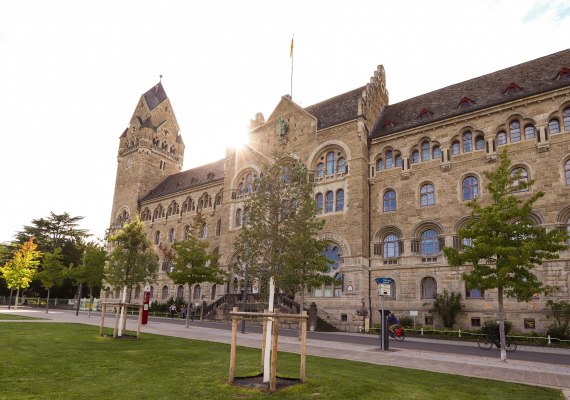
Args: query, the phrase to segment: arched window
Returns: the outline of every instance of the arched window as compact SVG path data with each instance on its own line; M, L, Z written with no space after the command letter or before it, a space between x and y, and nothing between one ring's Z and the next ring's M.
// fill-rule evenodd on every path
M246 189L245 187L246 193L251 193L253 189L253 175L252 173L248 173L246 176Z
M381 159L378 159L376 164L377 168L378 173L379 172L383 170L383 159L379 158Z
M521 137L520 124L518 120L513 120L509 125L509 130L510 142L512 143L517 142L521 140Z
M340 173L346 173L346 161L344 157L340 157L337 162L337 172Z
M243 182L240 182L238 185L238 194L240 195L244 194L244 188L245 186ZM201 203L201 200L200 201Z
M391 190L389 190L384 193L383 200L383 210L384 212L395 211L396 209L396 195L395 191Z
M433 147L432 153L432 157L434 160L441 159L441 151L440 146L437 146L437 145Z
M318 193L316 196L316 201L317 213L319 213L319 214L323 212L323 195L322 193Z
M529 140L535 138L535 128L534 126L529 124L525 126L524 131L525 136L525 140Z
M211 290L211 300L214 300L216 298L217 286L216 284L213 284Z
M475 150L484 150L485 148L485 141L484 137L480 136L479 135L476 139L475 144Z
M434 205L435 203L435 192L433 184L424 184L421 188L420 195L421 193L421 200L420 202L421 206L427 206Z
M426 141L421 144L421 155L422 161L429 161L430 159L430 146L429 142Z
M215 231L216 236L220 236L221 232L221 219L218 219L216 226L216 233Z
M324 176L324 163L320 162L322 163L318 163L316 169L316 175L317 177L321 177Z
M458 141L454 141L451 146L451 154L454 155L459 155L460 153L460 144Z
M497 138L497 146L505 145L507 142L507 137L505 132L504 131L500 131L497 135L496 140Z
M515 187L522 183L522 182L526 182L528 185L528 174L527 170L523 167L516 167L518 168L514 168L511 172L511 176L515 179L513 183ZM529 191L528 186L527 188L521 189L516 192Z
M478 197L478 180L477 178L473 176L469 176L464 179L462 184L463 200L471 200Z
M421 287L421 298L424 299L432 299L436 297L437 295L437 284L434 278L432 277L427 277L423 278L420 285Z
M468 288L470 287L466 285L465 290L466 288L466 298L484 298L484 291L481 290L477 288Z
M183 299L184 297L184 287L183 285L179 285L177 289L177 298Z
M344 207L344 193L343 189L339 189L336 193L336 200L335 211L343 211Z
M193 294L193 298L194 300L198 300L201 299L201 289L200 285L195 285L194 288Z
M201 238L204 239L207 237L208 228L206 223L204 223L201 228Z
M191 236L191 230L190 226L185 226L184 231L184 240L188 240Z
M327 193L326 191L325 202L325 213L328 213L333 211L334 199L334 195L332 191L328 191Z
M150 298L152 299L154 295L154 287L152 286L150 286Z
M434 230L429 229L422 232L421 237L421 256L437 256L439 250L439 246L437 234Z
M336 173L335 172L336 156L335 152L332 151L327 153L326 158L326 173L327 175Z
M567 186L570 186L570 160L567 160L564 165L565 177L565 181Z
M560 133L560 123L558 119L556 118L549 120L549 122L548 129L550 134Z
M167 299L168 298L168 294L169 290L168 291L168 286L164 285L162 288L161 294L161 298L163 299Z
M402 168L402 158L400 153L396 153L395 158L395 166L398 168Z
M169 243L173 243L175 240L175 232L174 228L172 228L169 230L169 234L168 237Z
M135 289L135 291L134 295L135 299L141 298L140 297L140 291L141 293L140 287L137 286Z
M419 152L418 150L414 150L412 153L411 160L412 164L414 164L419 163L420 159Z
M385 163L386 169L390 169L393 168L393 154L392 150L388 150L386 153L385 159Z
M235 219L235 226L237 227L241 226L242 222L242 210L243 209L239 208L236 210Z
M383 245L383 254L384 258L398 258L400 255L399 237L394 234L389 234L384 238Z
M473 148L472 145L472 133L469 131L463 133L462 139L463 141L463 151L464 153L469 152L471 152Z
M155 234L155 245L158 245L160 242L160 231L156 231Z
M564 131L570 131L570 107L568 107L564 109L563 114L563 119Z

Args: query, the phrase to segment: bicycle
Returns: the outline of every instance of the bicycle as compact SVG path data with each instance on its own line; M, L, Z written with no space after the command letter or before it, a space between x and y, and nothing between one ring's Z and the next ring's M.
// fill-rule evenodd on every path
M398 341L403 341L405 338L405 331L404 327L400 326L394 329L394 333L392 333L389 329L388 332L389 336L394 339ZM381 328L378 332L378 336L381 338L382 334Z
M479 338L478 342L478 346L480 349L487 350L491 349L494 344L496 348L500 349L500 344L498 340L487 335L484 336ZM506 351L508 352L512 352L516 351L517 347L517 343L509 342L507 340L506 347Z

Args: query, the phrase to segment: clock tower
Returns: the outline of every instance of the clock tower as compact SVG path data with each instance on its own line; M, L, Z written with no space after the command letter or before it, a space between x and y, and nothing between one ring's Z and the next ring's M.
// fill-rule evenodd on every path
M178 124L170 102L160 81L140 97L139 101L127 127L120 137L120 141L117 162L117 170L110 226L112 230L119 228L132 217L139 212L139 200L147 194L168 176L182 171L184 152L184 145Z

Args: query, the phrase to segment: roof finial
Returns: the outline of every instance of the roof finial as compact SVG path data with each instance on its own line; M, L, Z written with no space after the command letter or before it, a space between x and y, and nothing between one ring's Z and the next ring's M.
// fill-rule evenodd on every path
M163 76L161 73L159 76L160 80L159 78L159 82L160 84Z

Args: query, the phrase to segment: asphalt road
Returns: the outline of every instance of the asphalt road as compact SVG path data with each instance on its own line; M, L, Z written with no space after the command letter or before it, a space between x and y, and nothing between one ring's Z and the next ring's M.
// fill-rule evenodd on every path
M426 341L410 337L401 342L390 340L390 349L402 349L454 354L494 358L500 358L500 351L494 347L489 350L481 350L476 343L442 340L432 340ZM508 352L507 359L538 362L563 365L570 365L570 355L564 354L541 352L539 346L519 346L516 352ZM347 334L330 332L308 332L307 337L311 339L359 344L380 347L380 339L374 334ZM193 321L189 324L211 328L231 330L231 325L227 323L222 323ZM165 323L185 324L185 320L165 318L151 317L148 320ZM299 335L297 330L280 329L279 334L292 337ZM259 333L263 332L261 327L247 325L244 332ZM242 329L240 324L239 329Z

